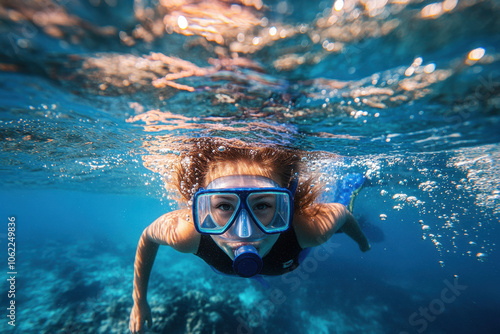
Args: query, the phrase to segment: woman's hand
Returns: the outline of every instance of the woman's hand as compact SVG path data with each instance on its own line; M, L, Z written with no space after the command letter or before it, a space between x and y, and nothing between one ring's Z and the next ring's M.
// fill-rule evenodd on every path
M135 302L131 312L130 317L129 328L132 334L143 333L144 331L144 324L146 321L149 329L152 324L151 310L147 302L141 302L139 303Z
M359 247L362 252L366 252L370 250L371 248L371 246L367 240L365 241L367 242L363 242L359 244Z

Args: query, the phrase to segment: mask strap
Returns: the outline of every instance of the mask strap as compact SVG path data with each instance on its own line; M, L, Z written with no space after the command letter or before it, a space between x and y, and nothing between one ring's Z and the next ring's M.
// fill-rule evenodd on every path
M298 187L298 183L299 179L298 172L292 179L289 184L288 189L292 194L294 197L296 192L296 191Z

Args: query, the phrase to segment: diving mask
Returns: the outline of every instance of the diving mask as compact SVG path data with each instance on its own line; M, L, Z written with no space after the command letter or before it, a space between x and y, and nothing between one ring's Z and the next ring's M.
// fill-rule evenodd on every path
M282 233L288 229L293 216L293 193L288 189L280 187L274 180L260 176L238 175L219 178L211 182L206 189L199 189L193 197L193 215L195 226L198 232L202 234L220 235L224 234L229 238L244 239L249 238L262 237L266 234Z

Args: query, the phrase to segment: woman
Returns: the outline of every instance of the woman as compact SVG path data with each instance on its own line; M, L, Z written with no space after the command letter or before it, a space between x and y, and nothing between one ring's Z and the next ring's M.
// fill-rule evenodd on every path
M267 275L281 275L298 268L302 251L311 247L319 246L340 230L356 241L363 252L370 250L370 245L353 216L344 205L337 203L320 204L315 202L320 192L320 187L312 185L316 177L303 178L305 152L283 148L255 146L234 141L229 142L219 139L204 138L192 140L189 148L178 156L177 163L173 166L170 182L181 195L180 203L189 203L187 207L163 215L145 229L141 236L137 250L134 269L134 302L129 326L132 333L142 332L145 322L151 325L151 312L146 298L149 277L159 245L169 245L179 252L196 254L220 273L250 277L258 274Z

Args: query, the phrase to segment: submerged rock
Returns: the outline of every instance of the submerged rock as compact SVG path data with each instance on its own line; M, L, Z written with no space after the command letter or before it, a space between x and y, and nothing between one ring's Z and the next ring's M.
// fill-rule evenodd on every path
M235 332L239 325L238 321L233 315L241 306L240 302L235 298L227 296L223 297L219 294L211 296L206 292L198 290L190 290L181 295L174 296L167 306L162 314L154 315L156 323L162 330L162 333L181 333L204 334L210 334L230 332Z

